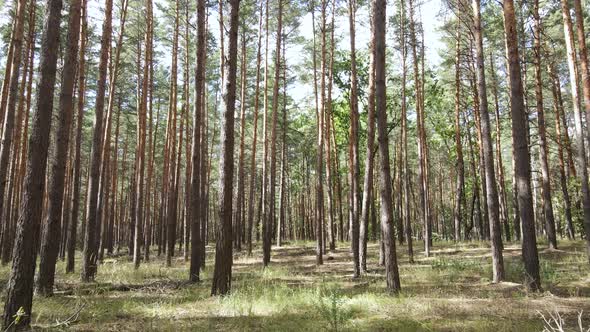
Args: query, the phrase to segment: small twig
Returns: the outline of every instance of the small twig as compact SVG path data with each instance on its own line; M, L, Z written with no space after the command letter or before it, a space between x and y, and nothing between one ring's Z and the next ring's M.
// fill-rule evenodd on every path
M51 328L55 328L63 326L66 326L78 320L80 312L83 310L86 305L87 304L82 304L74 313L65 320L61 322L57 322L55 325L51 326Z

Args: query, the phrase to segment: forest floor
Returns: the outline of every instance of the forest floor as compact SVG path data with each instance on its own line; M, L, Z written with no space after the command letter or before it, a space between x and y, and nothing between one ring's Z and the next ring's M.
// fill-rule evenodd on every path
M523 272L519 245L506 244L504 253L507 282L491 284L490 250L487 244L475 242L460 244L436 242L430 258L424 258L422 252L416 252L416 264L409 264L404 248L398 247L402 288L402 293L394 297L386 293L382 267L378 267L378 248L376 244L369 245L369 274L353 281L351 258L347 244L339 243L336 252L326 254L324 266L315 266L315 243L289 243L280 248L273 247L271 265L266 269L262 269L260 248L256 249L252 258L242 254L235 255L231 296L210 297L213 256L209 248L202 283L187 284L188 263L178 256L170 269L164 266L165 257L156 257L136 270L126 255L106 258L101 266L95 283L84 284L79 281L79 273L65 275L63 262L58 263L55 296L48 298L35 297L32 316L33 328L37 330L108 331L347 331L539 331L543 329L542 315L559 314L566 327L578 331L578 312L583 311L583 326L590 326L590 270L582 241L561 241L559 250L550 251L539 245L544 292L537 294L528 294L521 284ZM0 267L0 282L5 285L9 272L9 266Z

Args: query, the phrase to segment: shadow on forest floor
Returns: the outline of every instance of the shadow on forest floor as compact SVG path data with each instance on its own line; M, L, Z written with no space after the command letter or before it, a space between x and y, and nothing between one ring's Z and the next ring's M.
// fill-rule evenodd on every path
M252 256L240 251L234 258L232 293L224 297L209 297L213 260L212 247L208 247L206 266L202 273L202 282L195 284L187 284L188 264L181 256L173 259L172 267L165 268L165 258L154 255L136 271L126 254L105 258L94 283L80 283L79 272L64 275L64 262L58 263L55 296L48 298L35 297L32 318L35 329L87 331L184 331L205 330L238 331L538 331L543 328L540 313L559 312L568 327L576 327L579 310L590 313L590 271L582 241L562 241L559 250L539 249L544 292L530 295L521 284L524 274L518 244L509 243L504 248L506 283L491 284L490 250L488 244L474 242L465 244L435 243L431 257L425 258L422 252L415 252L415 264L409 264L405 247L397 248L402 291L398 296L392 296L385 292L384 270L379 264L379 247L372 242L368 249L368 273L357 279L352 278L352 256L347 244L339 242L336 250L325 253L323 266L316 266L315 243L287 243L282 247L273 247L271 265L263 270L260 249L256 247ZM0 284L5 284L9 273L9 267L1 267ZM584 314L583 322L590 326L590 315ZM63 323L78 310L77 319Z

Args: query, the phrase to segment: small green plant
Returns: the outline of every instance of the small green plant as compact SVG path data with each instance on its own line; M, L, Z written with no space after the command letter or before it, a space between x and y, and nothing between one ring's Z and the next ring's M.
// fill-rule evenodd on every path
M328 322L328 330L338 332L345 323L351 318L352 314L351 310L350 310L344 306L345 302L345 298L338 289L334 288L328 289L318 289L318 296L319 298L317 307L318 307L320 315Z
M12 317L13 317L13 320L7 327L4 331L10 331L13 326L17 326L26 315L26 313L23 307L20 307L17 311Z

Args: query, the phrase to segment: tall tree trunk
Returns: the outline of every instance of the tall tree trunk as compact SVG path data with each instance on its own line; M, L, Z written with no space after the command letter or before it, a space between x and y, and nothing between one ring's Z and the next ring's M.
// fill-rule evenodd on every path
M324 218L322 171L323 155L323 113L320 109L320 106L318 90L317 69L316 35L315 24L315 1L312 1L311 6L313 33L313 82L316 120L317 138L317 154L316 161L317 182L315 190L316 206L315 212L316 240L316 264L319 265L323 264L323 243L322 226Z
M565 139L562 131L561 122L563 107L559 90L561 87L559 80L553 69L553 64L548 66L548 70L551 80L553 100L553 107L555 115L555 121L556 141L558 150L558 154L560 177L560 184L564 201L566 222L566 234L569 239L575 239L575 235L572 217L571 199L569 194L568 185L568 180L571 175L569 173L565 163L563 147Z
M11 41L12 53L8 59L13 61L7 63L6 70L10 74L10 78L8 82L7 101L6 110L0 109L3 119L2 132L0 150L0 215L2 223L8 225L9 216L11 209L4 208L5 196L5 192L8 192L7 187L7 183L9 180L9 164L11 157L15 116L17 106L19 87L19 82L23 52L24 36L24 30L27 7L26 0L15 1L16 8L15 19ZM31 2L30 5L34 6L36 2ZM7 90L3 89L3 93ZM23 76L22 80L26 79ZM6 237L3 242L6 242Z
M273 91L271 130L270 155L270 174L268 204L269 208L266 221L267 225L264 235L268 244L269 245L272 240L273 229L276 224L276 179L276 150L277 122L279 102L280 95L279 95L281 60L282 25L283 0L278 0L278 21L276 41L274 74Z
M324 71L324 76L327 81L325 84L326 92L324 103L324 126L326 158L326 180L328 212L327 240L329 244L329 248L332 253L335 249L335 230L334 226L335 218L334 196L333 183L332 166L331 139L332 94L333 67L334 59L334 17L335 1L332 1L332 24L330 28L330 42L329 59L326 59L326 33L327 28L324 8L323 29L323 35Z
M201 233L202 221L205 215L200 207L201 203L200 190L201 172L201 151L200 146L201 134L201 113L203 101L205 84L205 67L206 41L206 15L205 0L198 0L197 5L197 17L196 66L195 89L195 103L193 115L192 149L191 154L192 161L191 166L190 205L190 214L192 219L191 228L191 253L189 275L189 281L194 282L199 282L199 271L202 264L201 242L205 240L201 238Z
M185 120L187 124L187 133L185 141L185 154L186 158L185 171L184 211L183 217L184 221L184 233L183 233L185 245L183 254L185 262L189 261L190 253L190 232L192 220L190 200L190 189L191 181L190 177L192 169L192 165L190 129L190 122L189 120L190 108L190 39L191 35L189 31L190 26L189 11L189 2L185 2L185 45L184 80L184 98L186 110L185 113ZM153 172L155 155L153 147L150 165L150 169L148 171L148 182L150 177ZM153 141L153 145L155 145L157 134L154 132ZM150 123L150 135L151 133L151 121Z
M535 86L536 103L538 122L538 130L540 142L540 159L542 178L542 200L545 222L545 229L548 239L550 249L557 249L557 244L556 233L551 191L548 158L548 152L544 110L542 89L543 91L541 54L541 35L542 31L541 20L539 13L539 0L534 0L533 5L534 31L534 52L535 78L536 85Z
M37 91L47 91L37 96L35 110L33 115L27 160L26 174L24 180L24 187L19 217L17 224L12 268L7 286L7 292L3 320L3 329L8 330L15 322L15 316L20 309L24 310L25 314L17 324L19 329L28 327L31 319L34 275L36 266L37 250L41 220L47 161L48 147L52 116L57 60L57 49L60 39L59 30L61 19L62 0L48 0L46 10L41 47L40 74Z
M503 0L503 6L504 22L508 60L510 94L512 117L512 132L514 143L515 169L517 182L518 202L522 224L522 253L526 272L525 281L526 287L533 291L540 290L541 286L534 220L534 215L530 181L531 177L530 158L527 141L526 118L522 80L521 75L515 14L513 0Z
M152 206L155 208L156 202L156 194L152 192L152 185L154 168L155 148L159 122L159 106L156 115L155 131L153 128L153 92L154 80L153 47L154 32L153 15L153 7L148 18L150 22L148 29L150 50L149 61L149 80L148 84L149 86L147 100L146 119L149 112L149 132L146 133L149 139L147 150L148 157L146 192L147 196L146 201L146 209L145 225L146 229L144 239L144 258L147 263L150 259L150 248L153 236L156 232L152 231L156 213ZM144 125L144 133L146 129Z
M497 80L495 70L495 64L492 53L490 53L491 85L494 98L496 130L496 143L497 159L498 181L499 194L500 216L500 222L504 227L506 241L510 241L511 237L508 214L508 207L506 195L504 169L501 144L501 133L500 110L497 86Z
M268 156L269 152L268 150L269 132L268 127L269 123L268 119L269 113L268 97L269 73L269 37L270 33L269 28L269 6L270 0L265 0L265 50L264 91L263 106L264 110L263 117L263 148L262 181L262 206L261 217L262 229L261 231L263 255L263 266L267 266L270 261L271 246L270 237L268 239L265 233L270 232L265 229L268 227L266 221L269 207L268 204L268 191L269 169ZM313 20L313 12L312 14L312 22Z
M403 185L402 192L404 199L403 206L404 204L404 224L405 236L408 247L408 259L410 263L414 263L414 258L412 232L412 228L410 214L411 210L410 205L410 194L411 196L410 179L411 176L408 164L408 130L407 107L407 93L406 89L407 75L407 51L406 28L406 13L405 0L400 0L401 5L400 34L402 54L402 68L401 91L401 122L402 156L402 167Z
M574 0L574 6L576 18L576 27L580 60L580 64L584 101L584 106L586 119L590 119L590 67L585 39L584 20L582 5L580 0ZM585 234L588 259L590 263L590 195L586 175L586 180L582 179L582 191L583 197L582 199L584 215L584 220L583 222ZM590 128L586 128L589 133L590 136Z
M55 268L59 247L59 242L55 240L61 237L61 222L65 175L65 167L68 157L70 130L72 120L74 84L76 79L75 72L77 67L81 10L81 0L70 1L68 29L64 66L62 70L62 78L59 105L58 122L53 142L55 153L51 161L47 186L49 191L48 198L48 207L44 230L41 240L39 273L37 279L36 292L41 295L46 296L52 295L55 275Z
M393 293L399 292L401 288L397 263L396 250L393 225L392 186L389 156L389 144L387 126L387 110L386 89L385 66L385 37L386 15L386 0L374 0L372 5L373 23L373 39L375 63L375 99L380 160L380 191L381 223L382 238L384 245L385 266L387 290Z
M179 4L177 0L175 3L175 18L172 48L171 76L170 85L168 121L168 126L169 160L170 166L169 170L168 187L166 226L167 241L166 266L170 267L172 263L172 256L174 256L174 250L176 238L177 218L177 200L178 196L177 185L177 180L179 177L176 171L177 145L176 139L177 131L177 86L178 54L179 22ZM181 141L179 145L178 154L181 150Z
M109 212L109 198L109 183L111 175L109 174L114 172L110 169L111 147L111 131L115 106L115 89L117 85L117 80L119 72L121 52L127 12L128 0L122 3L120 22L120 30L115 51L114 59L109 60L110 70L107 112L105 116L104 133L103 132L101 158L102 164L100 169L99 194L97 204L97 210L102 219L103 226L101 232L99 247L99 260L103 260L106 239L108 236Z
M252 255L252 237L254 213L254 206L256 202L254 195L254 189L256 186L256 158L258 129L258 123L260 88L261 64L262 29L263 15L263 5L261 1L260 6L259 23L256 64L256 84L254 98L255 98L254 105L254 110L252 148L250 163L249 187L248 202L248 222L247 238L248 248L248 255Z
M422 99L421 83L419 71L419 60L417 52L417 43L414 13L414 1L410 0L409 4L410 16L409 20L410 36L410 43L412 46L412 52L415 84L416 88L415 99L418 127L418 148L419 170L418 180L420 196L420 205L422 212L422 220L424 227L424 242L425 256L430 257L430 246L431 242L430 233L429 199L428 194L429 189L428 184L428 176L427 167L428 159L426 151L426 141L424 113Z
M95 118L91 154L91 164L89 172L88 193L84 239L83 260L81 278L83 282L88 282L94 280L97 270L98 247L97 234L99 227L100 217L97 213L97 205L99 190L99 183L100 169L102 162L101 154L102 148L103 119L104 105L104 101L106 89L107 69L110 46L112 27L112 14L113 0L106 0L105 7L105 15L102 30L101 48L100 49L99 73L96 96L95 109Z
M369 46L369 73L368 83L367 138L363 192L360 220L359 239L359 256L361 273L367 273L367 266L366 262L367 258L368 223L369 215L370 201L374 198L371 191L373 186L373 156L375 136L375 48L375 40L371 39ZM371 24L371 29L374 29L374 24ZM375 18L371 16L371 21Z
M4 71L4 75L2 83L2 91L0 97L0 124L4 124L5 110L10 86L11 72L14 54L14 39L16 31L17 20L18 16L16 14L13 18L12 23L10 38L10 43L6 46L8 47L6 55L6 65Z
M34 68L35 36L36 6L34 0L31 0L28 8L29 14L28 20L29 26L27 46L23 53L26 57L23 67L23 73L18 95L22 96L19 101L18 106L17 126L9 139L14 138L14 147L11 149L9 178L8 173L6 181L10 180L7 187L4 183L2 194L7 197L2 201L17 207L20 205L23 177L24 179L26 148L29 108L30 110L31 93ZM15 221L18 217L18 209L5 209L5 211L0 210L0 214L2 226L1 243L1 256L2 264L5 265L11 260L15 231ZM11 70L10 68L13 58L10 53L7 57L7 66L5 70L5 83L3 88L2 105L0 105L0 113L2 115L8 93ZM13 28L11 44L14 44L15 27ZM26 83L27 91L26 98L24 91ZM21 128L23 128L24 135L21 135ZM7 190L6 194L3 190Z
M455 68L455 127L456 167L456 185L454 213L454 240L457 242L461 240L462 214L462 204L464 204L464 191L463 193L465 179L464 172L463 147L462 148L461 129L461 76L460 70L461 53L460 46L461 36L460 23L457 23L456 32L456 45Z
M356 0L348 0L350 41L351 50L350 54L351 70L350 105L350 115L349 150L349 166L350 172L349 176L350 198L350 233L353 256L353 274L355 278L360 276L359 238L360 196L359 185L360 175L358 133L359 122L358 107L358 87L356 49Z
M480 125L482 133L482 151L485 168L485 174L487 201L487 208L488 212L492 254L493 282L501 282L504 278L504 268L502 252L503 246L502 242L497 190L491 133L488 108L487 95L485 76L485 65L483 49L483 39L481 27L480 0L473 0L474 28L474 32L476 47L476 60L478 89L480 104Z
M73 273L75 264L75 254L77 234L77 229L80 206L80 189L82 180L81 159L82 132L84 111L86 80L86 61L85 57L86 53L87 33L87 0L82 0L81 16L80 43L78 70L77 113L76 127L75 152L73 171L73 189L70 212L71 211L70 219L68 225L68 234L66 246L67 248L67 254L66 273Z
M146 134L146 117L147 113L149 89L149 64L151 60L151 47L150 40L152 9L152 0L147 0L146 5L146 18L147 32L145 38L144 65L143 69L140 107L138 111L137 120L136 164L135 187L136 197L135 206L132 207L135 218L135 231L133 259L135 269L139 268L141 260L141 247L144 241L144 199L145 193L144 189L145 175L145 156ZM174 100L176 100L176 84L175 80L176 76L176 68L173 72L174 78ZM176 45L178 37L178 24L176 24L175 31ZM176 21L178 21L178 4L176 7ZM176 54L176 49L173 53Z
M232 203L234 160L234 116L236 96L237 47L240 0L230 0L230 26L228 39L228 54L226 63L224 64L225 78L222 97L223 121L221 128L221 149L219 190L220 194L220 216L216 239L215 265L211 295L225 295L231 290L231 276L233 260L232 253ZM279 12L283 9L280 4Z
M241 39L241 54L242 58L241 67L241 77L240 110L240 141L238 163L238 182L234 210L235 208L235 215L234 219L236 234L235 233L236 250L241 251L241 242L242 234L241 230L244 223L244 212L242 209L242 205L245 197L244 192L244 171L245 123L247 76L247 56L246 33L245 27L243 24Z
M287 96L286 92L287 86L287 67L285 53L286 55L286 37L282 37L282 63L283 83L282 100L283 98L282 113L282 126L281 131L282 135L281 144L281 157L280 182L279 186L280 190L279 195L279 216L276 236L277 246L282 246L282 242L287 234L285 231L287 218L287 186L287 147L287 132L288 128L287 119Z

